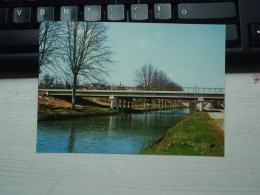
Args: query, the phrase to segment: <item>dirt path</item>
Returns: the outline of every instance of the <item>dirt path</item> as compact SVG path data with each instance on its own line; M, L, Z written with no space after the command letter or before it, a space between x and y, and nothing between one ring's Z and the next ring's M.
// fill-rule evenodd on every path
M222 112L208 112L209 116L213 119L217 126L220 127L224 132L224 119L225 115L224 111Z
M212 119L224 119L225 113L223 112L208 112L208 113Z

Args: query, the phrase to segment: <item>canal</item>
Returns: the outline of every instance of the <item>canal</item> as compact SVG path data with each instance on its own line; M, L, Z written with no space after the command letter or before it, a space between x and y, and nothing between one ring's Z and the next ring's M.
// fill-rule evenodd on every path
M186 117L189 112L188 110L166 110L162 111L156 111L134 114L124 114L109 116L104 116L83 118L67 120L58 120L38 122L37 139L37 152L54 152L61 153L65 152L82 153L105 153L128 154L136 154L151 144L155 140L163 136L167 130Z

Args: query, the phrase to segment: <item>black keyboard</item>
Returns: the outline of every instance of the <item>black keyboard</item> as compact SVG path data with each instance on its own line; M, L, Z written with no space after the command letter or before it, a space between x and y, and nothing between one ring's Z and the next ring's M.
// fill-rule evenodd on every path
M39 46L38 40L39 28L39 23L45 21L91 21L114 22L133 22L156 23L178 23L201 24L226 24L226 73L235 73L260 72L260 64L259 60L260 52L260 0L44 0L0 0L0 78L17 77L38 77L38 62L39 58L38 54Z

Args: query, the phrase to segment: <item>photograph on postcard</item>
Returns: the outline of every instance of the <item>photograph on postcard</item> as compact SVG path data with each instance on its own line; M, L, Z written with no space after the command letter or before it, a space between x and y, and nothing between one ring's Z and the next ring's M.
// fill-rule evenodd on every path
M226 30L225 25L168 24L128 23L81 22L45 22L40 24L39 49L39 71L37 142L36 151L41 152L70 153L82 153L172 155L213 156L224 156L225 76L225 40Z

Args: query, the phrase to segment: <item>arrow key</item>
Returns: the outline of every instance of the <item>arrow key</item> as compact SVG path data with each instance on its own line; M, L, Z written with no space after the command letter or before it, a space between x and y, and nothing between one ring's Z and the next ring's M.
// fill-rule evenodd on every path
M178 4L178 18L183 20L187 19L192 20L199 20L203 19L207 20L214 19L219 19L232 18L236 17L236 10L235 3L233 2L217 2L215 3L182 3Z
M260 24L251 24L249 27L250 34L249 32L250 40L250 45L253 47L260 47Z

